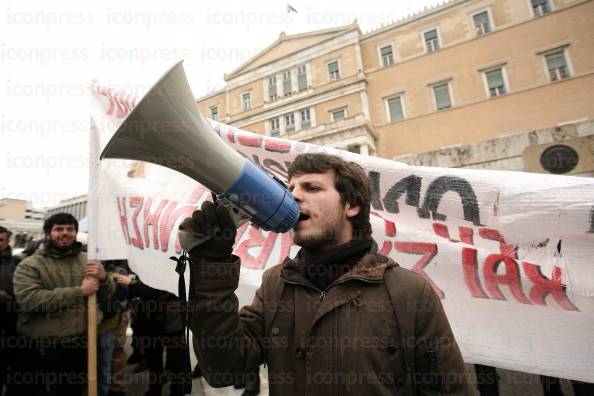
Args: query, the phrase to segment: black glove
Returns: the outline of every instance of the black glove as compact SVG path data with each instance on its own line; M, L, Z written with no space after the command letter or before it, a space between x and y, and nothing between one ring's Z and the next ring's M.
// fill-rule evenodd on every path
M232 253L236 235L236 227L227 209L221 204L216 204L206 200L202 205L201 210L194 211L191 218L187 218L180 224L180 241L183 248L189 251L190 258L201 258L216 261L229 261ZM207 236L211 238L200 244L196 245L197 241Z

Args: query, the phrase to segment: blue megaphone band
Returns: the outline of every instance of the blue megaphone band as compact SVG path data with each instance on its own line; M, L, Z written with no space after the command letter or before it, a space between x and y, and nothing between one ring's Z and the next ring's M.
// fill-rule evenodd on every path
M240 174L228 189L218 196L227 199L234 204L240 207L251 215L251 222L265 230L271 230L275 232L282 233L289 231L297 222L299 215L299 208L292 195L286 188L247 159Z

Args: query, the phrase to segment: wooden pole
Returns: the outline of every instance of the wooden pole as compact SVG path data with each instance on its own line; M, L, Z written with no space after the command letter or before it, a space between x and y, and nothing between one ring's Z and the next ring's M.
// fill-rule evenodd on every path
M96 311L96 293L88 296L87 306L88 304L87 326L88 331L87 334L88 339L87 348L88 381L88 396L97 396L97 334Z
M88 225L87 252L87 260L96 260L98 255L97 242L97 222L98 216L97 193L99 165L99 131L91 118L91 123L89 137L89 175L87 211ZM97 396L97 325L96 321L97 307L97 298L95 293L88 297L87 304L87 347L88 387L87 396Z

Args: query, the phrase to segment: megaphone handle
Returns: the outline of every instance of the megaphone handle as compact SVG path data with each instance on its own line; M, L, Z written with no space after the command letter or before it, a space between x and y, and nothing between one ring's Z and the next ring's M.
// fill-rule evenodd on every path
M236 228L240 227L244 224L251 219L252 216L246 211L237 205L233 203L226 198L219 198L213 203L217 206L222 205L226 207L234 223Z

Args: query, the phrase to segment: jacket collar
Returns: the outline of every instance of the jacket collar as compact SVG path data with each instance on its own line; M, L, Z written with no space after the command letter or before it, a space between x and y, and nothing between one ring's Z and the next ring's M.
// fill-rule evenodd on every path
M5 258L11 258L12 256L12 250L10 246L7 246L7 247L4 251L0 253L0 257Z
M374 241L369 252L365 255L348 271L331 284L342 283L351 280L358 280L375 283L383 281L384 270L399 265L388 257L377 254L377 245ZM310 281L306 279L302 272L300 257L300 253L293 259L287 257L283 263L283 268L280 274L281 279L287 283L300 284L315 288Z
M77 256L81 252L82 248L82 243L75 241L71 248L65 251L60 251L54 248L50 240L46 240L38 249L35 254L39 254L45 256L59 259L68 257Z

